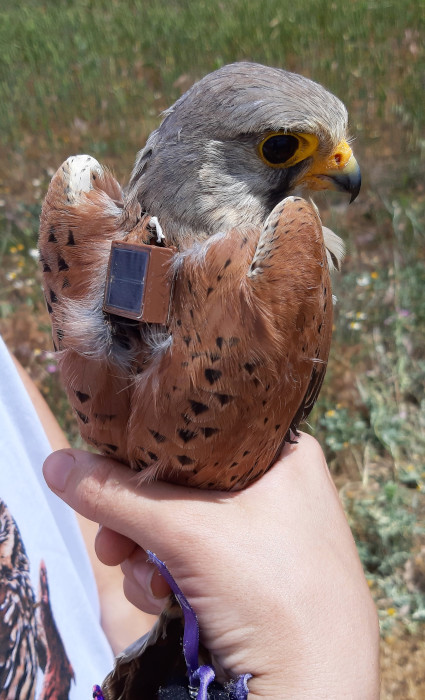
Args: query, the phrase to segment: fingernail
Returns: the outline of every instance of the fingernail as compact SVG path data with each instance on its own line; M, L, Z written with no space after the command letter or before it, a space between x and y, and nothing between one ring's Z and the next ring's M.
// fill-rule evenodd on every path
M150 582L150 586L152 594L155 599L162 599L169 595L170 591L170 587L166 581L161 575L157 569L154 569Z
M75 465L75 460L72 454L62 451L51 454L45 461L43 467L43 471L44 477L49 487L56 491L63 492L65 489L68 476L71 470Z

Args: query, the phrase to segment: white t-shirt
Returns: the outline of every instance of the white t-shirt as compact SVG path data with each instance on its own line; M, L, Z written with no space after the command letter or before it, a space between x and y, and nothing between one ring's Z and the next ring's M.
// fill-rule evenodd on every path
M0 337L0 498L16 523L30 566L29 574L35 600L39 601L39 574L41 561L45 562L49 591L50 607L67 656L75 676L68 696L69 700L91 700L93 683L101 683L113 664L113 655L100 625L100 612L96 586L84 543L74 514L70 508L49 491L42 476L42 464L51 449L37 415L5 346ZM14 612L20 611L19 588L5 602L2 598L10 573L8 569L13 552L10 543L10 534L0 520L0 591L4 591L0 597L0 659L6 648L6 642L1 635L11 622L11 609L9 602L13 598ZM11 700L31 700L35 696L26 694L28 690L21 681L22 690L16 691ZM40 668L37 672L36 700L40 697L46 678ZM16 663L24 662L17 652ZM4 697L0 686L0 697ZM19 638L13 643L20 644ZM9 660L14 656L8 653Z

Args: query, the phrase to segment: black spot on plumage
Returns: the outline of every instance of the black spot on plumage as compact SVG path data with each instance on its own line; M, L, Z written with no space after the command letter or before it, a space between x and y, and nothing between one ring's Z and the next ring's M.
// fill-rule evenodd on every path
M192 319L194 318L194 314L193 309L190 309L189 312Z
M163 443L166 439L166 437L155 430L149 429L149 431L154 438L157 443Z
M183 336L183 340L188 347L191 341L192 340L190 336Z
M64 289L70 287L70 283L68 279L69 278L65 278L62 285L62 289Z
M230 466L230 468L235 468L233 467L238 466L238 462L234 461Z
M187 429L179 429L178 432L179 437L186 443L190 442L191 441L196 438L198 433L194 431L191 431Z
M216 393L214 394L222 406L226 405L231 402L234 398L232 395Z
M48 242L57 242L57 239L55 235L55 228L52 224L52 226L50 226L49 233Z
M230 337L228 343L229 347L232 347L240 343L240 338L236 337Z
M141 469L140 470L144 469L148 467L148 463L141 459L136 459L135 461L137 466Z
M243 457L248 456L246 455L250 454L250 451L246 450L245 450L243 454Z
M185 361L181 363L181 366L184 368L188 367L189 363L188 361Z
M92 437L89 436L85 439L89 442L98 448L100 443Z
M192 294L192 284L190 278L187 283L189 292L190 293Z
M219 370L211 368L207 368L205 371L205 376L208 381L211 385L215 383L222 375L222 372Z
M191 421L190 417L185 413L182 413L181 416L185 424L188 425Z
M114 444L106 443L105 446L112 452L116 452L118 450L118 446Z
M64 331L61 329L56 329L56 334L59 341L61 341L63 339L64 335Z
M209 410L208 406L200 402L192 400L190 400L190 402L191 408L194 414L197 415L201 414Z
M263 422L264 424L265 425L268 421L269 420L268 417L265 417Z
M219 431L217 428L207 427L203 427L205 428L201 428L201 432L204 434L205 438L209 438L211 437Z
M198 343L201 344L202 340L201 342L201 338L198 332L196 334L196 338Z
M238 478L238 475L232 475L230 481L233 482Z
M69 270L69 266L68 265L62 256L58 256L58 270L60 271L64 271Z
M190 465L194 463L194 460L190 458L186 455L177 455L177 459L182 466L185 466Z
M320 323L317 329L317 330L320 335L322 327L322 325L324 324Z
M148 453L147 453L149 456L153 461L157 461L158 460L158 456L153 452L152 451L148 451Z
M214 288L212 287L208 287L207 292L207 298L214 290Z
M280 429L281 425L280 424L276 424L275 426L275 430L276 432Z
M87 415L83 414L83 413L76 409L76 412L81 421L85 424L89 423L89 419Z
M91 398L90 395L80 391L76 390L75 393L75 394L80 402L80 403L84 403L90 399Z
M217 337L216 340L216 344L220 350L222 349L223 341L224 341L223 337Z
M68 239L66 245L69 246L73 246L75 245L75 241L73 231L70 229L69 228L68 235Z
M224 269L225 269L231 264L231 260L229 257L229 260L228 258L224 264Z
M56 303L58 301L57 298L57 297L54 291L50 289L49 291L50 293L50 300L52 303Z
M260 383L259 379L256 377L255 376L252 380L256 388L257 387L258 387Z
M255 369L255 364L253 363L245 363L244 365L244 369L248 372L251 376Z
M41 261L43 272L51 272L51 268L50 267L45 261L41 259Z
M217 353L210 353L210 361L213 363L219 361L221 358L221 356Z
M53 344L53 346L56 353L58 349L54 340L52 340Z
M180 325L181 327L182 323L181 319L177 319L177 320L176 322L179 327Z

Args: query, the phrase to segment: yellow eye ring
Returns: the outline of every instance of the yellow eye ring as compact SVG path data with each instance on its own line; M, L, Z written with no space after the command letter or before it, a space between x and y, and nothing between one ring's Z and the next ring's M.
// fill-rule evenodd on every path
M282 130L281 131L269 132L257 146L258 153L263 162L270 167L275 168L287 168L292 166L312 155L317 149L319 142L318 138L312 134L302 133L289 133ZM269 159L263 151L266 145L266 151L269 150ZM281 151L283 160L279 161L279 150ZM273 142L275 145L273 156L271 154ZM275 137L289 137L286 139L280 139ZM284 157L286 152L288 157Z

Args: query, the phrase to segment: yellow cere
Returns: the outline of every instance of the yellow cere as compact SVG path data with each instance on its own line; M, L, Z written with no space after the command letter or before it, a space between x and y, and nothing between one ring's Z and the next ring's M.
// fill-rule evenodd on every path
M335 172L344 169L353 155L352 150L347 141L342 140L327 159L320 156L316 158L309 172L309 176L318 174L321 175L325 175L327 171Z

